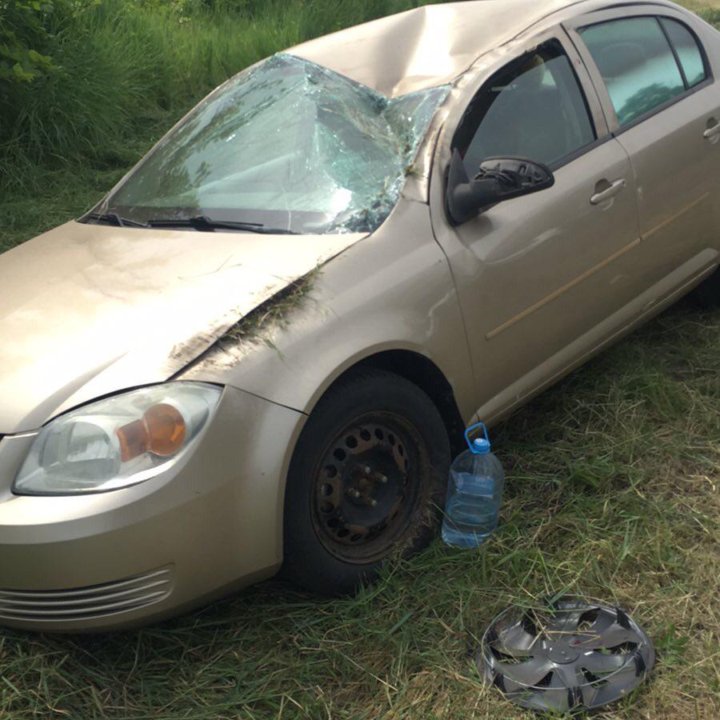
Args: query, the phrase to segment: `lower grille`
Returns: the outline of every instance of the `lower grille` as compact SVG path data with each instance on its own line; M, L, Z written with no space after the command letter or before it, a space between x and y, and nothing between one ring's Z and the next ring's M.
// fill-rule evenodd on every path
M168 597L172 590L173 582L173 568L167 567L129 578L93 586L68 590L33 591L21 590L0 590L0 620L17 620L37 622L82 621L130 612L160 602Z

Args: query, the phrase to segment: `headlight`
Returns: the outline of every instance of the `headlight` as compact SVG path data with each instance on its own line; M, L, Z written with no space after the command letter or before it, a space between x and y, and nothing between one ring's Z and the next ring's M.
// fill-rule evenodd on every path
M37 436L14 484L13 490L16 494L37 495L67 495L107 491L132 485L153 477L184 454L210 417L220 397L221 389L213 385L179 382L159 385L129 392L87 405L59 417L47 424Z

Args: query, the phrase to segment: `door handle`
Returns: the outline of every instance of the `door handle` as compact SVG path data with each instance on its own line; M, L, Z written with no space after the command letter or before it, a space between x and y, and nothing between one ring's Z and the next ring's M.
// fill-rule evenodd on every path
M707 128L703 133L703 137L706 139L712 139L720 135L720 123L716 122L715 124Z
M623 190L626 186L626 180L622 178L611 183L604 189L597 192L590 197L590 203L593 205L598 205L613 197ZM606 183L608 181L601 181L596 185L596 189Z

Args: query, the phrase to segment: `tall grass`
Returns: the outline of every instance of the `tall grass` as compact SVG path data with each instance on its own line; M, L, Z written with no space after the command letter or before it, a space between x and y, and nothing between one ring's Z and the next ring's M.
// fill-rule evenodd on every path
M70 13L51 12L46 19L52 41L47 49L56 68L29 83L5 84L0 95L0 191L36 190L46 184L47 171L90 162L100 167L128 164L126 145L130 138L150 139L224 79L260 59L305 39L418 4L410 0L367 0L361 3L349 0L284 0L221 2L210 8L199 2L143 3L136 0L103 0Z

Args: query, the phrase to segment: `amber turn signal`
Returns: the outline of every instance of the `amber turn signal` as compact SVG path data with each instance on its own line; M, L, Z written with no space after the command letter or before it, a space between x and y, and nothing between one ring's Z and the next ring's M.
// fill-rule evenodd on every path
M182 448L186 435L186 425L182 415L174 406L164 403L160 403L149 408L144 414L141 420L134 421L116 430L120 445L121 461L126 462L144 453L149 452L160 457L170 457Z
M158 404L149 408L144 415L144 421L148 431L148 450L154 454L163 457L171 456L181 449L186 435L186 426L183 416L174 406L167 404Z

